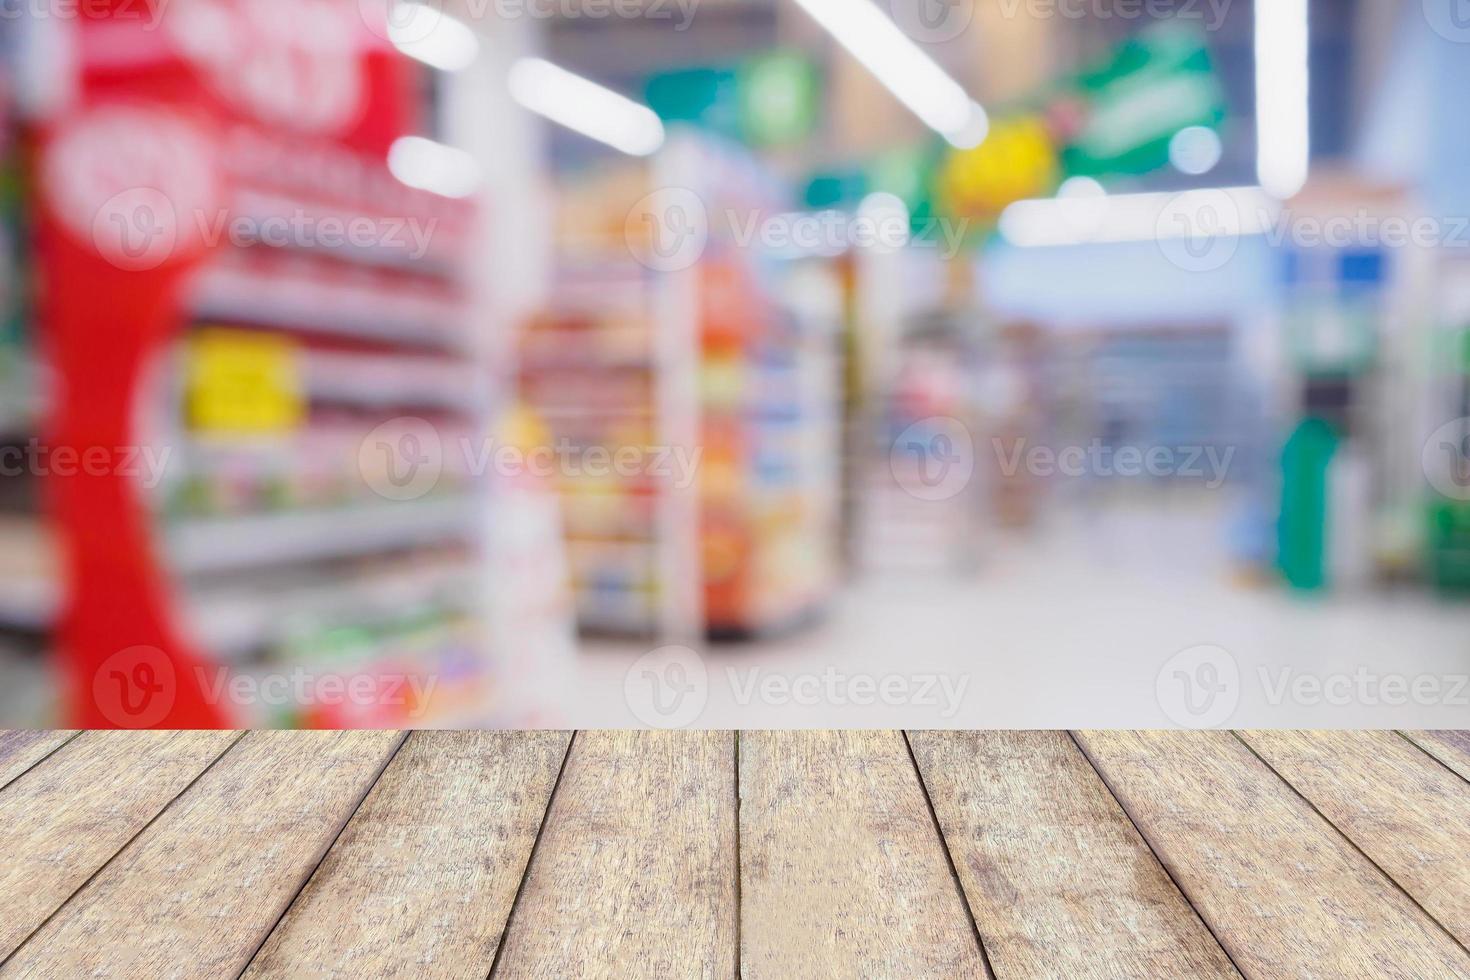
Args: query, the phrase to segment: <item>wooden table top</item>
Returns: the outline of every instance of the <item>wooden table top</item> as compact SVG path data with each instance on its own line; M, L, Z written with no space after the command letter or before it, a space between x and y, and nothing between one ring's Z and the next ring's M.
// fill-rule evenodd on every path
M0 977L863 977L1470 977L1470 734L1441 732L596 732L8 732L0 744Z

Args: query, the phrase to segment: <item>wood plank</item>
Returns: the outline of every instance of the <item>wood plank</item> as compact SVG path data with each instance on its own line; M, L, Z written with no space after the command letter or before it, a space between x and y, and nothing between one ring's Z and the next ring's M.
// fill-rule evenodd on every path
M1470 941L1470 784L1395 732L1291 731L1241 732L1243 740L1463 944Z
M1066 732L913 732L910 742L991 962L999 975L1034 977L1239 977L1228 958L1169 877L1129 819Z
M69 730L18 730L0 732L0 788L4 787L75 736L77 732Z
M484 978L488 973L571 737L565 732L442 732L413 732L246 973L247 977L385 977Z
M989 972L901 732L779 731L740 734L742 969L745 977L978 977Z
M1470 977L1470 955L1229 732L1079 732L1079 743L1241 970L1248 976L1357 977Z
M1 792L0 802L0 895L6 896L4 914L0 916L0 960L9 955L100 868L120 850L240 736L231 732L143 732L89 731L78 736Z
M734 976L737 939L734 734L726 732L625 731L577 733L511 920L494 975L503 977L722 978Z
M1470 782L1470 731L1410 731L1403 734L1425 751Z
M402 737L396 732L250 732L94 878L0 968L0 976L184 978L233 976L243 969L395 751Z

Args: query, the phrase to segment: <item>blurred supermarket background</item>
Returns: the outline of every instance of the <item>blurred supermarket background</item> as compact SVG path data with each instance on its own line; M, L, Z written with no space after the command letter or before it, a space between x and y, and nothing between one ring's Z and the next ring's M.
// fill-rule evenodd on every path
M0 725L851 725L1456 724L1470 714L1470 233L1470 4L1456 0L0 0Z

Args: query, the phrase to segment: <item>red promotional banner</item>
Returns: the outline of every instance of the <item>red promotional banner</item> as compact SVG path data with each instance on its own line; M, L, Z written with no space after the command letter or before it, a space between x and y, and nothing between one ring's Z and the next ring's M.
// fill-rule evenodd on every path
M68 23L77 56L72 103L39 134L37 238L41 336L59 380L47 434L50 450L83 464L47 478L47 499L62 538L67 590L57 634L68 724L86 727L219 727L232 719L205 695L205 657L183 640L172 615L171 587L142 490L124 462L147 441L136 422L143 376L184 324L187 279L209 258L205 232L214 217L232 214L247 191L319 204L331 196L344 209L406 198L431 211L437 202L390 180L384 163L390 143L411 128L409 64L386 41L386 11L372 0L196 0L175 4L123 0L90 5L87 17Z

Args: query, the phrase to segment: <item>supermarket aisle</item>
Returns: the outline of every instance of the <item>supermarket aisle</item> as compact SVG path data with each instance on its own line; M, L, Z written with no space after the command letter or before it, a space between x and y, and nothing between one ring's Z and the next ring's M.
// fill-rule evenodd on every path
M969 580L914 575L875 577L844 590L825 623L812 630L766 644L700 650L707 673L707 702L694 723L699 727L832 726L1050 727L1074 718L1089 726L1110 727L1145 720L1157 725L1208 723L1238 726L1384 726L1409 722L1449 727L1470 720L1470 646L1465 630L1467 609L1416 594L1372 593L1305 598L1235 581L1221 558L1218 515L1185 499L1174 504L1110 508L1101 516L1058 521L1042 539L998 544L979 573ZM630 672L647 647L588 643L566 713L606 727L648 722L643 664ZM1202 645L1223 647L1225 660L1217 653L1175 655Z

